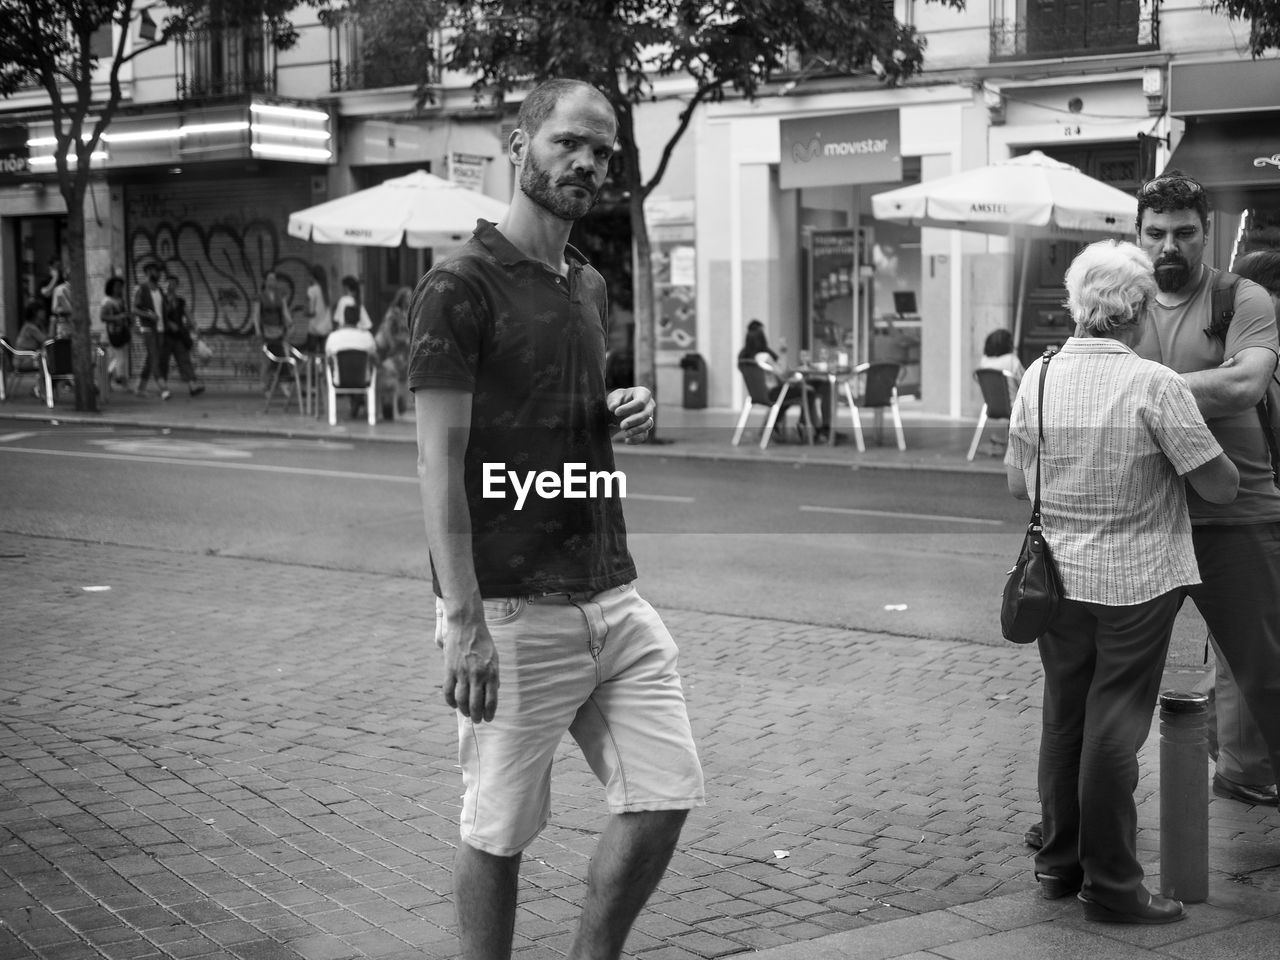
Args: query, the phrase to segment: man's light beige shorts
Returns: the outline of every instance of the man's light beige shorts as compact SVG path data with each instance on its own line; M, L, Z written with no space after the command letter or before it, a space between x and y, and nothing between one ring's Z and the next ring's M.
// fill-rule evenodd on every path
M458 713L459 755L465 786L460 832L464 842L491 855L510 856L520 853L546 825L550 810L551 767L557 747L566 730L573 736L604 788L611 813L688 809L704 803L704 785L677 669L677 647L654 609L628 584L589 596L485 599L486 620L499 655L498 708L493 722L477 724ZM437 602L437 643L443 638L443 611Z

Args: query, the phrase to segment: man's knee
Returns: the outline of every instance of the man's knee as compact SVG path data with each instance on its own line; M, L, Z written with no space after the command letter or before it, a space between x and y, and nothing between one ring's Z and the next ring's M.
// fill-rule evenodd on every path
M686 808L674 810L640 811L620 813L616 815L635 832L654 845L674 845L678 839L689 812Z

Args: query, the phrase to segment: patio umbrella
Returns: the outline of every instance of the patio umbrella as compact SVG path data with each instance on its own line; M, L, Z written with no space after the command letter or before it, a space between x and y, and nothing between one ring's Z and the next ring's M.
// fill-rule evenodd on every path
M875 218L919 226L960 229L1024 239L1024 245L1014 332L1015 342L1020 340L1030 240L1042 238L1098 239L1131 231L1137 212L1137 198L1036 151L1001 162L874 195L871 199Z
M412 248L455 246L464 242L474 231L477 219L499 221L508 209L506 203L423 171L416 171L405 176L390 179L378 185L290 214L287 227L288 235L322 243L343 243L366 246L396 247L403 243Z

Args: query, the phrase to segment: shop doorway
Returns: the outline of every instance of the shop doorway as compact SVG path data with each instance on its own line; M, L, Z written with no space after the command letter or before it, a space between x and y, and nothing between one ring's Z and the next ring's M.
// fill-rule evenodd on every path
M395 248L368 247L360 248L360 264L361 298L376 331L400 286L406 286L412 289L433 264L433 250L429 248L411 248L402 244ZM353 169L357 190L367 189L393 178L407 175L419 170L431 173L429 162L415 162Z
M14 277L14 281L8 284L4 294L7 336L13 336L20 326L24 307L29 301L39 298L41 288L48 280L51 260L57 259L65 265L64 239L66 228L66 217L61 215L6 218L7 246L14 251L16 262L12 262L12 270L4 271L5 275Z
M1046 346L1060 346L1072 333L1075 328L1063 303L1065 272L1076 255L1087 245L1088 241L1062 239L1033 241L1025 247L1030 258L1023 307L1023 331L1018 353L1024 366L1040 355ZM1027 146L1019 150L1019 155L1037 149L1052 158L1079 168L1083 173L1134 196L1142 181L1141 144L1128 141L1066 147L1055 145ZM1134 223L1120 226L1122 238L1133 240ZM1012 273L1015 284L1019 272L1016 268ZM1016 301L1016 289L1010 299Z

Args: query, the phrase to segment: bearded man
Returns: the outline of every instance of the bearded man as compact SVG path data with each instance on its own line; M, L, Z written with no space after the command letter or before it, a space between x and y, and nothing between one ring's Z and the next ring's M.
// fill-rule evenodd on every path
M611 436L641 443L654 427L655 402L645 387L604 388L607 309L604 280L567 241L571 226L594 204L614 150L617 120L607 97L583 82L554 79L537 87L525 98L507 147L519 181L508 212L497 225L481 221L464 249L435 266L419 283L412 300L409 387L415 392L419 474L436 599L435 640L443 650L445 702L456 711L464 794L454 872L455 908L464 959L508 958L511 953L521 855L548 821L552 762L563 733L571 733L605 789L611 816L593 857L571 960L617 959L633 922L665 871L689 809L703 802L703 781L677 670L677 647L656 613L636 592L621 505L626 478L615 470Z

